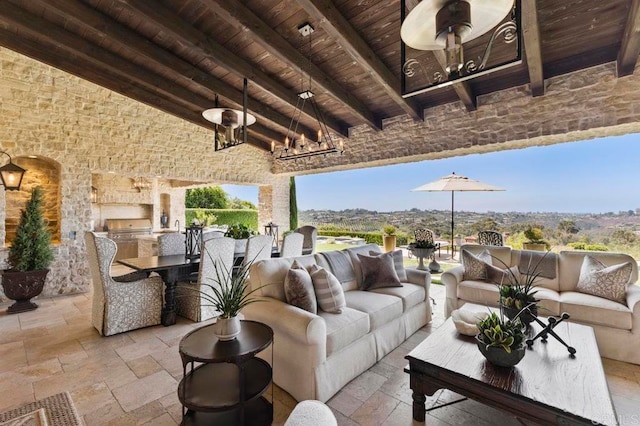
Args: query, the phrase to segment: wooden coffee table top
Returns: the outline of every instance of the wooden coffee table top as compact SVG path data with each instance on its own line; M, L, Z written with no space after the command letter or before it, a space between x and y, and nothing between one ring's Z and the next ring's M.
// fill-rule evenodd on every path
M459 335L450 317L445 323L407 355L410 365L409 372L424 376L427 387L466 390L462 394L482 402L485 397L492 399L490 405L499 406L502 402L495 403L494 398L499 400L502 395L508 395L504 403L509 404L521 402L530 409L563 413L576 420L606 424L617 424L616 417L592 327L564 321L555 328L556 333L577 350L576 358L572 359L564 346L550 336L547 343L543 343L538 339L519 364L512 369L495 367L485 359L478 349L474 337ZM468 304L463 309L486 311L486 307ZM542 329L539 325L534 324L535 334Z

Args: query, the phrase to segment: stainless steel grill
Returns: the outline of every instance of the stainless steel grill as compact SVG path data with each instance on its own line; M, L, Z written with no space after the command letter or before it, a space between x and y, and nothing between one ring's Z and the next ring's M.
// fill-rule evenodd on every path
M138 243L137 236L152 234L152 223L150 219L106 219L105 223L109 238L116 243L118 248L115 259L119 259L137 257L138 247Z

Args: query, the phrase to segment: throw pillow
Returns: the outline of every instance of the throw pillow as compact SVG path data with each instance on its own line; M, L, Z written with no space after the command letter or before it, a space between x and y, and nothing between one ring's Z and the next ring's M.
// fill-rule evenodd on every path
M486 270L486 281L499 285L511 285L514 279L519 280L519 273L517 265L508 269L502 269L496 266L489 264L485 264Z
M462 262L464 269L463 276L463 280L484 280L487 278L486 265L492 265L492 260L489 251L485 249L476 256L467 250L462 250L461 254Z
M601 297L624 304L626 301L626 291L632 271L632 266L630 262L614 265L608 267L600 261L592 256L586 255L584 258L576 290L580 292L590 294Z
M392 252L393 256L394 267L400 281L403 282L407 282L408 280L407 276L406 271L403 264L403 255L402 250L397 250ZM371 256L379 256L384 253L374 251L370 251L369 254Z
M363 276L362 289L367 290L386 287L402 287L400 280L394 266L393 255L392 251L378 256L369 256L358 254Z
M343 289L338 279L329 271L317 265L313 265L311 275L311 277L316 298L320 309L326 312L340 314L346 306L346 302Z
M287 273L284 283L285 300L291 305L295 306L317 315L317 302L312 279L308 271L294 261L291 268Z

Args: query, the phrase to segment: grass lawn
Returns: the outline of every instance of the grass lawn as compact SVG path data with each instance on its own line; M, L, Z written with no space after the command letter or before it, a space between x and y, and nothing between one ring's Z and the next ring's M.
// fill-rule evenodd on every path
M345 244L327 243L316 243L316 252L321 252L339 250L355 246ZM419 262L415 256L411 258L404 257L403 262L405 267L413 267L417 266ZM441 268L446 271L458 265L448 263L440 262ZM432 284L442 284L440 278L441 274L432 274Z

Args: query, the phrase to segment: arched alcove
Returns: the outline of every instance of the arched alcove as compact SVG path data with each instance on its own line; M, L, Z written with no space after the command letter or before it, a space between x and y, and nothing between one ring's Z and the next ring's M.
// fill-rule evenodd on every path
M25 157L13 157L14 163L27 170L25 174L19 191L5 191L5 207L6 211L5 222L5 247L14 239L21 212L31 195L31 190L37 186L42 186L44 195L43 213L54 243L60 243L60 166L56 161L42 157L33 158Z

